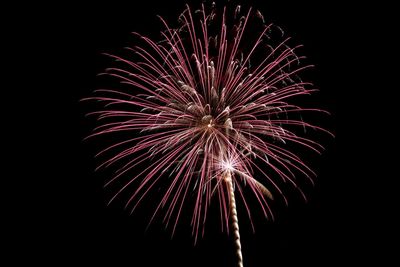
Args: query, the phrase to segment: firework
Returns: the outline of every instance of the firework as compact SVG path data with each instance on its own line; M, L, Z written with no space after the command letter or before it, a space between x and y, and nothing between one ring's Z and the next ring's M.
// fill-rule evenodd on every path
M287 101L297 96L307 95L316 90L311 83L302 81L298 73L311 66L302 64L304 57L296 55L299 46L289 47L289 40L279 27L266 23L260 12L252 9L242 12L241 7L225 7L219 11L214 4L209 7L202 6L200 10L192 11L188 5L179 18L179 28L172 28L161 18L164 28L162 41L156 42L146 36L135 34L141 45L128 48L128 54L124 56L108 55L118 62L104 73L120 82L116 89L100 89L95 91L95 96L87 98L104 104L100 110L90 113L98 117L99 125L90 136L108 135L123 136L123 139L102 150L98 155L110 155L99 167L118 165L116 173L105 185L109 186L127 176L109 202L121 198L122 192L130 192L125 206L134 210L144 197L161 180L167 181L163 196L151 220L162 208L165 212L164 221L172 224L174 232L185 201L190 197L195 199L191 223L195 240L203 229L212 196L218 199L221 214L222 230L229 230L230 220L237 248L239 266L243 266L236 203L237 196L242 201L250 218L250 209L243 192L248 189L253 192L266 218L274 218L268 203L275 198L288 202L279 184L290 184L304 196L295 179L296 174L301 173L311 181L316 174L290 149L294 144L303 146L319 153L323 148L319 143L302 136L306 128L328 132L302 120L300 114L306 111L325 112L318 109L306 109ZM139 172L134 172L139 166L143 166Z

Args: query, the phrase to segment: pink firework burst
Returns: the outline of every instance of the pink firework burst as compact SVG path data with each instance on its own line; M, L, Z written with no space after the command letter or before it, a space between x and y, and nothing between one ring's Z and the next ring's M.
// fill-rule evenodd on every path
M311 181L315 174L296 153L290 151L294 144L303 146L319 153L323 148L319 143L303 136L306 128L329 132L302 120L298 113L306 112L326 112L318 109L306 109L288 101L297 96L308 95L314 91L312 83L301 81L298 73L312 66L302 64L303 57L296 54L299 46L289 47L288 40L278 26L266 24L260 12L252 9L242 13L240 6L218 10L213 6L192 12L188 6L179 18L179 28L172 28L161 18L165 29L161 32L163 39L160 43L136 33L141 45L130 47L126 56L108 55L118 62L115 67L107 69L105 74L114 78L122 84L115 89L100 89L95 91L95 96L87 98L104 104L100 110L90 113L98 117L99 124L91 136L108 135L120 135L126 138L106 148L99 153L112 155L99 166L106 167L119 163L116 173L105 185L109 186L123 177L127 177L110 201L120 198L122 192L130 192L125 207L136 208L146 194L163 178L167 181L163 196L152 217L161 209L165 210L165 222L172 222L174 232L185 201L190 196L195 198L192 220L193 232L196 241L200 229L203 228L211 198L219 199L222 227L228 230L230 219L236 241L239 266L243 266L236 208L236 196L242 200L250 218L250 208L244 196L244 190L251 190L258 201L266 218L273 216L268 203L278 196L288 202L279 184L288 184L296 188L304 195L296 183L295 174L301 173ZM138 165L143 167L137 173ZM120 134L125 131L132 135Z

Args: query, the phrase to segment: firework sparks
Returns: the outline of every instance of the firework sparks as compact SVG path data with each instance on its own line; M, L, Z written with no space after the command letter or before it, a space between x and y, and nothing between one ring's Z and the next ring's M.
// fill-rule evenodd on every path
M100 89L95 91L96 95L88 99L104 103L103 108L90 114L97 116L100 123L90 137L125 132L133 133L132 138L124 139L98 153L112 155L98 167L108 167L118 162L124 162L105 186L112 184L124 176L130 177L113 196L110 202L120 197L122 192L131 192L125 207L136 208L143 198L164 176L169 175L168 186L153 216L161 209L166 210L164 219L168 223L172 222L174 232L185 200L190 192L194 192L195 204L193 208L192 224L195 241L204 224L211 198L218 197L221 214L222 228L228 231L230 218L238 250L239 265L243 266L235 195L240 197L250 218L250 210L242 190L252 190L266 218L273 217L268 202L278 197L288 203L279 185L281 182L293 185L304 196L295 179L295 172L300 172L311 181L315 174L301 159L298 155L290 151L288 143L299 144L318 153L324 148L315 141L299 135L293 128L308 128L330 133L295 116L304 111L325 112L317 109L306 109L286 101L296 96L307 95L316 90L311 83L302 81L297 75L311 65L301 65L303 57L295 55L299 46L291 48L288 44L290 38L286 38L277 26L266 24L261 12L250 9L242 15L240 6L218 10L214 6L192 12L188 6L179 18L180 27L176 29L171 27L161 18L165 28L162 42L156 42L147 37L137 34L143 45L128 48L133 57L108 55L119 62L118 66L107 69L105 74L115 78L125 85L115 89ZM132 173L139 166L144 166L139 173ZM274 34L280 37L278 42L273 38ZM246 37L256 32L256 37Z

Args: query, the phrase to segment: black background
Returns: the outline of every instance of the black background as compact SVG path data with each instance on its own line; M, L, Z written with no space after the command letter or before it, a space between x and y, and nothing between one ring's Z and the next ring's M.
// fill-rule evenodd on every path
M189 226L182 225L173 240L159 222L145 232L149 212L144 208L131 216L121 205L106 206L107 194L102 188L104 176L93 172L97 162L92 159L97 145L81 141L89 133L91 125L84 117L85 107L78 100L89 95L96 86L96 76L109 62L101 52L116 52L131 41L130 32L135 31L149 34L156 39L161 25L155 15L161 15L173 24L187 1L132 1L128 4L115 1L108 3L87 5L67 3L54 5L34 6L42 12L29 12L20 34L23 39L20 50L33 58L26 61L25 75L19 75L16 84L25 79L32 86L23 86L16 93L24 96L20 104L27 108L14 123L24 129L17 138L26 142L16 154L19 164L12 169L25 181L22 186L16 184L11 217L16 218L8 247L18 252L13 261L26 260L54 266L66 265L152 266L235 266L232 240L216 226L208 226L205 237L194 247ZM377 168L377 160L382 154L371 139L381 129L382 119L375 103L379 102L376 87L383 87L379 69L376 41L384 35L382 28L375 23L379 9L368 6L351 7L343 1L312 3L276 1L247 1L261 11L266 19L280 26L298 42L305 45L304 53L316 67L311 76L321 91L319 95L322 106L333 113L328 124L337 137L327 142L327 150L315 164L319 175L315 189L309 192L310 203L290 203L289 208L277 211L277 220L273 222L258 221L255 235L245 222L241 229L243 252L245 266L274 266L305 265L317 266L355 264L365 263L373 260L386 261L391 252L387 249L387 241L394 233L386 230L392 195L381 193L387 189L385 168ZM192 1L191 6L196 7L200 1Z

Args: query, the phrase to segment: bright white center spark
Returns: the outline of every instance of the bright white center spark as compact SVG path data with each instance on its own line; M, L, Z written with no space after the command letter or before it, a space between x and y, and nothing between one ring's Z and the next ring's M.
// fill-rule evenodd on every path
M225 170L233 170L234 169L231 163L232 162L223 162L223 166Z

